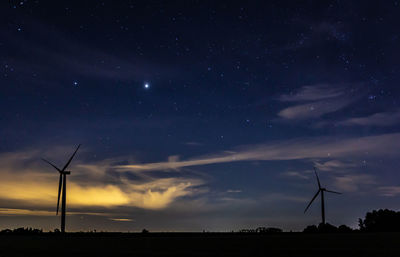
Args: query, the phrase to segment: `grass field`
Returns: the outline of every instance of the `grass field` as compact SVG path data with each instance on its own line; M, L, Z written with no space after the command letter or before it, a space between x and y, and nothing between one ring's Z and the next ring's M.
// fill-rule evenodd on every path
M347 234L319 234L283 233L270 235L219 233L159 233L137 234L78 234L72 233L64 236L47 234L31 236L23 235L0 235L0 256L111 256L248 256L336 256L377 256L381 257L394 256L400 256L400 233L391 233L361 234L357 233Z

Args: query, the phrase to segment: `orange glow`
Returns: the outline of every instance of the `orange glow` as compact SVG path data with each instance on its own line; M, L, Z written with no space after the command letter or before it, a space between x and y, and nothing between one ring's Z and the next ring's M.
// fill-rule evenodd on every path
M124 218L111 218L109 219L113 221L126 222L132 222L133 220L132 219Z

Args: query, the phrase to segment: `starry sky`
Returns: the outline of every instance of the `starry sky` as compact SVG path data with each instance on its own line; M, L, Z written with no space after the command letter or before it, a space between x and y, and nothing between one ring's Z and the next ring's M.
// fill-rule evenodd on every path
M67 186L67 231L140 231L145 228L151 231L228 231L261 226L272 226L290 230L301 230L307 225L320 223L320 202L316 201L305 215L303 211L317 190L313 167L318 169L322 185L343 195L326 194L326 218L329 223L357 227L357 220L370 210L380 208L400 209L400 177L398 170L400 159L400 76L400 1L75 1L9 0L0 2L0 228L35 227L51 230L59 226L59 217L55 216L58 181L57 171L39 159L44 157L62 167L78 144L83 145L70 165Z

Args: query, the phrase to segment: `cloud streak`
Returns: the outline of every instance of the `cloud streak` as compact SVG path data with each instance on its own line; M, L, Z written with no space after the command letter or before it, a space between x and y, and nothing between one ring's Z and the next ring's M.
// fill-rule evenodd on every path
M341 171L351 169L357 167L357 164L353 163L340 161L338 160L328 160L330 161L322 162L323 163L315 162L314 164L317 169L323 171Z
M352 90L347 90L347 85L333 85L319 84L317 85L303 86L296 94L286 94L279 97L279 101L284 102L295 102L296 105L285 108L278 112L278 116L283 119L292 120L303 120L313 118L317 118L327 114L335 112L347 106L356 100L357 97L352 96ZM351 85L356 87L357 85Z
M317 118L326 114L330 113L335 112L350 104L354 100L350 99L342 98L344 99L333 99L321 101L313 102L305 104L297 105L283 109L277 114L282 118L292 120L300 120L312 118Z
M393 112L386 112L376 113L372 115L364 117L360 117L352 118L342 121L338 122L337 125L346 126L379 126L381 127L385 126L389 126L397 124L400 122L400 110L397 110Z
M300 172L294 171L289 171L282 173L283 178L284 177L290 178L305 179L303 180L309 179L309 177Z
M351 174L349 175L339 176L335 178L334 184L338 190L340 190L344 192L353 192L358 191L361 186L369 185L373 185L377 183L375 177L371 175L365 174Z
M367 153L371 156L375 155L380 156L386 155L387 156L396 155L400 148L397 142L400 140L400 133L393 133L391 134L385 134L374 136L351 138L345 138L339 139L332 137L306 138L297 140L290 140L281 142L241 147L236 150L205 156L198 157L187 160L140 164L122 165L116 166L117 169L125 171L154 170L164 170L177 169L185 167L244 161L265 160L263 161L282 160L295 160L317 158L333 158L349 156L363 155Z
M311 85L303 86L297 93L293 94L284 94L279 97L279 100L283 102L296 102L313 101L326 99L338 97L344 95L342 88L338 88L325 84L320 84L318 85Z
M381 186L383 187L379 187L378 190L382 196L386 196L390 197L397 196L399 193L400 195L400 186Z
M40 210L31 209L27 209L7 208L0 208L0 216L53 216L55 215L55 211ZM80 212L68 211L68 215L89 215L102 216L106 216L109 215L105 213L87 212Z

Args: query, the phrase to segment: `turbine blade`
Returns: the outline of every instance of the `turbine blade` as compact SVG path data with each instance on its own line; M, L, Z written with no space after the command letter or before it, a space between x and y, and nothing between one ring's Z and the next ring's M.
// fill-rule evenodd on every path
M334 191L328 190L324 190L327 192L338 194L342 194L342 193Z
M68 166L74 157L79 148L80 148L81 144L79 144L77 148L68 161L63 168L62 171L66 171L65 170Z
M49 161L47 161L47 160L42 158L43 161L47 163L53 167L58 171L61 172L61 170Z
M312 203L318 195L320 192L320 190L318 190L316 194L314 196L310 202L307 206L305 210L304 209L304 214L306 212L311 205Z
M319 188L320 190L321 188L321 186L319 178L315 167L314 168L314 169L317 180Z
M59 181L58 196L57 206L56 215L58 215L59 206L60 198L61 191L62 187L62 174L60 174Z

